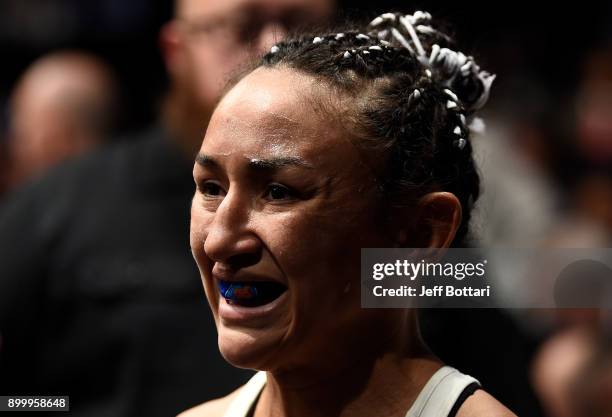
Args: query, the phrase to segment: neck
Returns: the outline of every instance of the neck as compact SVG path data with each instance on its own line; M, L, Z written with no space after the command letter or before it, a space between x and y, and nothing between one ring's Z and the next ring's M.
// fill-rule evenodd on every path
M204 135L210 116L210 112L202 111L200 106L195 103L185 94L181 94L179 90L171 90L165 99L162 108L162 116L163 122L171 134L172 139L174 140L186 158L190 160L194 159L201 146Z
M441 363L427 350L420 337L416 325L407 332L401 332L367 351L360 349L355 356L342 363L326 364L315 371L311 369L267 373L267 382L256 407L255 417L267 416L276 417L313 417L324 416L363 417L373 415L395 417L404 416L430 377L441 367ZM346 353L357 350L352 346Z

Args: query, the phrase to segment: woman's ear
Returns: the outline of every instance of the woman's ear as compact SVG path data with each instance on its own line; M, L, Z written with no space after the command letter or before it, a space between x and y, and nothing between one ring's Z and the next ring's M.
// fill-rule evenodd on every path
M418 248L445 248L450 247L462 220L462 208L460 202L454 194L447 192L433 192L425 195L418 202L412 213L411 218L406 221L405 227L400 228L397 236L399 246Z

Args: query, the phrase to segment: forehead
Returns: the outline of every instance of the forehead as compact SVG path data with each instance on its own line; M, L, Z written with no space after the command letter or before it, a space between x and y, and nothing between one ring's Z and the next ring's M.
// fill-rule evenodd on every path
M346 148L350 144L339 124L315 109L316 97L321 91L313 78L289 69L267 68L260 67L241 80L222 100L212 116L202 148L206 152L227 153L238 151L259 155L263 153L269 156L276 154L298 153L302 156L310 156L333 153L337 149Z

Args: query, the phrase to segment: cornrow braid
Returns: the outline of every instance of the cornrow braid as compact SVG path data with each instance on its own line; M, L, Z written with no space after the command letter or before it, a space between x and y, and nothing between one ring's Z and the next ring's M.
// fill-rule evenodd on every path
M392 204L404 204L432 191L441 190L453 193L462 204L463 219L453 244L460 245L467 233L473 203L477 200L480 192L480 179L474 163L470 138L470 127L476 119L475 114L486 103L494 76L480 69L472 57L456 51L451 37L436 28L429 13L416 11L413 15L386 13L377 17L367 26L289 39L274 46L259 64L266 67L285 67L295 69L311 76L342 96L351 98L347 109L339 109L350 123L350 132L366 146L385 150L387 163L379 179L382 191Z

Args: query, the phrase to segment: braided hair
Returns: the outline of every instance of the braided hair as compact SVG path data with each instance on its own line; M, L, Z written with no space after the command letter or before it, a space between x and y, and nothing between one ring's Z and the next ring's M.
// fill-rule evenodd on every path
M259 66L292 68L314 77L332 90L340 93L333 96L349 98L350 104L342 120L348 120L351 133L367 146L374 146L386 151L386 163L379 181L385 197L394 204L403 204L432 191L447 191L453 193L462 204L462 221L452 245L459 246L467 234L472 207L480 192L480 181L473 158L470 140L470 125L480 121L473 115L485 104L494 77L479 68L472 57L453 51L453 41L449 36L433 27L431 14L417 11L412 15L386 13L373 20L367 27L316 35L301 36L278 43L262 59Z

